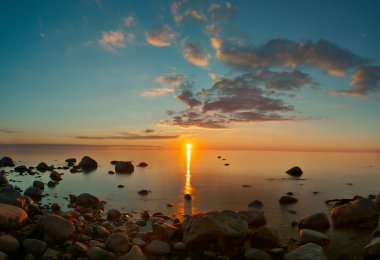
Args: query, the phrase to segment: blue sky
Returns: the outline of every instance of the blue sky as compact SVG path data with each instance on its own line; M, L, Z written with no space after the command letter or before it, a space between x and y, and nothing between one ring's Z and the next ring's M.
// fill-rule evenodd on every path
M185 142L194 142L204 147L291 149L321 149L376 150L380 144L379 127L380 91L380 30L380 4L375 1L151 1L1 1L0 6L0 82L1 98L0 143L155 144L168 147Z

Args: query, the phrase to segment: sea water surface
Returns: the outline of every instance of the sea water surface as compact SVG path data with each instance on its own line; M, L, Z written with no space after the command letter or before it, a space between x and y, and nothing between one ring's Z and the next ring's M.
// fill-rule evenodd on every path
M51 195L44 198L44 203L58 202L64 210L68 203L66 199L70 194L90 193L107 202L106 209L115 208L127 212L140 212L146 210L152 213L161 212L181 218L186 215L213 210L248 210L248 204L254 200L261 200L264 205L263 209L270 225L277 228L285 240L291 236L297 237L298 230L290 228L291 221L316 212L324 212L330 215L331 205L325 204L325 200L339 198L351 198L355 195L367 196L380 193L379 177L380 173L380 154L370 153L289 152L185 149L181 150L137 149L114 146L0 146L0 156L11 156L17 165L35 166L42 161L57 167L66 165L65 159L75 157L78 163L83 156L88 155L97 161L99 165L98 169L90 173L71 173L67 170L57 170L63 174L63 180L54 188L46 187L44 193ZM110 170L114 171L114 166L109 163L113 160L133 161L136 166L139 162L146 162L149 166L145 168L135 167L133 174L107 174ZM13 184L25 189L31 185L36 176L19 176L15 173L10 173L8 177ZM277 200L288 192L292 192L299 201L293 205L281 206ZM300 179L291 178L284 172L295 165L300 166L304 172ZM137 192L142 189L146 189L152 191L146 196L140 196ZM49 173L43 173L40 179L46 183L49 181ZM191 201L185 201L183 197L187 192L193 196ZM346 236L348 234L339 232L334 235ZM166 207L169 203L174 204L172 208ZM125 188L117 188L121 184Z

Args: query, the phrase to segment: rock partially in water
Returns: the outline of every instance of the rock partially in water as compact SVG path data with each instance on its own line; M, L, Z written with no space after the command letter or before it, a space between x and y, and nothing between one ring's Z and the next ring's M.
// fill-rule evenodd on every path
M248 224L250 226L258 227L266 224L267 222L266 218L263 211L262 210L257 208L253 208L252 210L246 211L239 211L238 213L243 220L245 220Z
M0 203L0 229L3 230L7 230L11 229L12 230L21 228L27 220L28 218L26 211L18 207L12 205Z
M75 227L72 222L57 215L52 214L50 215L45 215L41 217L38 223L38 226L41 230L43 234L44 240L49 243L49 242L54 243L60 243L65 241L69 239L73 236L75 229Z
M191 194L185 194L184 197L185 200L190 201L192 200L192 198Z
M25 165L21 165L16 167L15 166L14 171L19 173L23 173L29 170L28 169Z
M294 177L300 177L303 173L303 172L300 167L296 166L295 166L290 169L286 171L286 173Z
M250 208L261 208L263 207L263 203L259 200L255 200L251 202L248 204L249 209Z
M54 167L50 167L44 162L40 162L42 163L39 163L36 167L37 170L41 172L45 172L52 169Z
M96 170L98 166L98 164L95 160L88 156L84 156L81 160L79 164L78 165L84 172L88 172Z
M298 202L298 199L294 197L290 196L285 195L287 196L283 196L279 199L279 203L282 204L292 204Z
M252 245L256 248L258 248L264 250L268 250L272 248L279 247L281 246L281 239L279 233L273 228L265 226L264 226L257 229L249 236L251 244Z
M7 185L9 184L8 178L3 174L0 174L0 186Z
M300 221L298 225L300 229L310 229L320 231L325 231L329 229L330 225L329 219L328 219L326 214L324 213L315 213L304 218Z
M312 260L310 259L317 260L328 260L324 252L322 247L316 244L312 243L308 243L296 249L285 255L285 260Z
M57 173L59 172L53 171L51 172L49 177L54 181L58 182L58 181L62 180L61 174Z
M97 208L101 205L101 201L95 196L88 193L83 193L76 197L76 204L87 208Z
M12 159L12 158L4 156L4 158L3 156L0 160L0 167L14 167L15 165Z
M145 162L141 162L136 166L141 167L146 167L149 165Z
M247 236L248 232L248 226L247 222L242 219L238 213L231 211L224 211L220 212L214 211L203 213L195 214L189 217L184 221L182 225L183 237L183 241L185 244L189 244L197 242L210 241L218 238L227 239L233 241L237 241L241 240Z
M129 161L117 161L115 164L115 172L118 173L132 173L134 171L134 167L132 163Z
M105 242L105 246L107 250L111 251L117 254L123 254L129 251L129 239L126 233L114 233L110 235Z
M111 221L113 221L117 220L121 218L121 212L119 210L115 209L110 209L109 211L108 209L107 215L107 219Z
M28 196L32 199L36 201L40 201L42 198L42 193L41 189L40 189L36 187L30 187L25 190L24 195Z
M1 235L0 238L0 251L2 251L6 253L13 253L17 251L19 247L19 241L14 237L10 235Z
M149 193L149 191L145 189L138 191L138 194L144 196L148 195Z
M74 166L76 162L76 158L69 158L64 161L69 165L67 166Z
M328 245L329 241L330 241L328 236L325 234L321 232L315 230L307 229L301 229L300 232L300 236L298 244L303 245L303 244L312 243L318 244L322 246L324 246Z
M44 190L44 183L41 181L35 180L33 183L33 187L39 188L40 190Z
M377 226L379 215L379 209L376 204L376 203L371 200L363 198L361 198L351 202L347 204L336 207L333 208L331 213L334 226L338 228L343 227L366 228L372 229Z

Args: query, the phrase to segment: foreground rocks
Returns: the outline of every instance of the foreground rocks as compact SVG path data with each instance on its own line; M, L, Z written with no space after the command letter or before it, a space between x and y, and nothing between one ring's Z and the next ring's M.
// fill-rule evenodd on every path
M26 211L18 207L12 205L1 203L0 204L0 230L18 229L22 227L27 220L28 218Z

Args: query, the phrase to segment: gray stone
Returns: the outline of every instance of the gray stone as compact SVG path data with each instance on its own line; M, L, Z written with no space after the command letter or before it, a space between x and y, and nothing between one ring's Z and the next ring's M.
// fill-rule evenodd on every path
M8 204L12 205L25 209L27 208L26 202L24 196L17 191L9 188L2 188L4 189L0 189L0 203Z
M238 213L231 211L225 211L221 212L213 211L212 212L200 213L193 215L189 217L184 221L182 225L183 237L183 242L187 244L195 242L210 241L219 238L227 239L238 240L245 238L248 233L248 226L247 222L242 219Z
M101 203L101 202L97 197L92 195L88 193L81 193L76 199L76 203L77 205L85 207L90 208L98 207Z
M23 173L29 170L28 169L25 165L21 165L16 167L15 166L14 171L19 173Z
M8 260L9 259L7 255L7 254L1 251L0 252L0 260Z
M35 180L33 183L33 187L39 188L40 190L44 190L44 183L41 181Z
M325 234L321 232L315 230L307 229L301 229L300 232L299 244L301 245L309 243L313 243L318 244L324 246L328 244L329 242L329 237Z
M186 245L182 242L178 242L174 244L173 249L177 251L186 251L187 249Z
M126 254L120 257L118 260L147 260L146 256L144 254L140 248L139 246L132 246L131 250Z
M42 254L45 250L47 246L47 244L45 241L36 239L25 239L22 244L24 249L28 252L34 254L38 255Z
M138 237L136 237L132 239L132 244L142 247L143 247L147 244L146 241L145 242L142 238Z
M50 168L46 163L42 162L38 164L36 168L38 171L43 172L48 171Z
M122 254L128 252L129 248L129 239L126 233L114 233L110 235L105 242L106 249L116 253L117 254Z
M19 241L15 238L13 236L7 235L4 235L0 236L0 251L2 251L6 253L12 253L17 251L19 247Z
M13 229L17 229L21 228L28 218L28 216L26 212L22 209L18 207L11 205L0 203L0 229L3 230Z
M120 219L121 215L120 211L116 209L110 209L109 211L108 209L107 215L107 219L113 221Z
M152 240L145 248L145 250L149 253L155 255L164 255L170 253L170 247L168 243L164 241L158 240Z
M296 249L285 255L285 260L312 260L310 259L317 260L327 260L327 258L324 252L322 247L316 244L312 243L308 243Z
M117 161L115 165L115 172L118 173L132 173L134 170L134 166L131 162L127 161Z
M153 226L153 230L156 235L161 238L168 239L170 240L175 234L177 231L178 233L178 228L170 224L169 224L162 222L156 222Z

